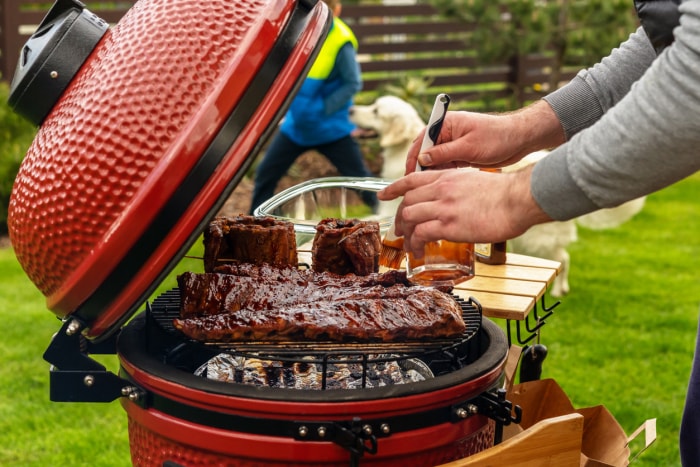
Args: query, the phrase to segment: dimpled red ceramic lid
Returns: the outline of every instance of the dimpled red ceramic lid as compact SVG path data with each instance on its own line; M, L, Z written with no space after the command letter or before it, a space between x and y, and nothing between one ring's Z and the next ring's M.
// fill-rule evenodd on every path
M104 34L43 121L16 177L9 207L8 230L18 260L33 283L47 298L47 307L60 317L75 316L85 325L89 337L108 335L135 311L182 256L243 175L260 146L276 124L315 55L330 24L328 8L314 0L141 0L113 27Z

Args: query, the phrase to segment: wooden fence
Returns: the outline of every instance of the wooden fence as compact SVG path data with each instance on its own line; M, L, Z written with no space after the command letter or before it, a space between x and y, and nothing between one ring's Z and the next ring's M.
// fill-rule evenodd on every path
M344 5L342 16L355 32L361 45L359 51L365 92L379 92L386 84L396 84L412 76L427 80L430 84L424 93L449 92L455 101L513 99L519 104L539 96L533 87L536 83L547 83L550 61L547 57L528 56L502 63L485 65L480 63L475 52L468 44L474 26L441 17L431 5L419 2L413 5ZM11 81L22 46L40 23L51 3L44 0L0 0L0 80ZM116 23L135 1L88 2L86 7L109 23ZM563 80L570 78L571 73L562 75Z
M535 90L536 85L547 83L552 60L545 56L531 55L524 57L514 57L506 62L485 64L480 62L471 40L475 26L441 16L432 5L419 2L409 5L345 5L341 16L350 25L357 36L360 44L359 52L365 91L373 91L413 76L426 80L430 86L423 91L430 95L447 91L457 102L483 101L492 102L502 99L512 99L519 107L523 102L538 98L542 94ZM561 75L562 80L569 80L575 72L567 71Z

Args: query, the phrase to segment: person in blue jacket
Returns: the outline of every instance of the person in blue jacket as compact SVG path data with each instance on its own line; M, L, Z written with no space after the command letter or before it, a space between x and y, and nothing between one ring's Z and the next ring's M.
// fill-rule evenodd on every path
M341 0L324 0L334 14L332 26L319 54L291 104L276 135L271 142L263 158L256 169L250 214L265 201L273 196L278 183L298 157L310 150L315 150L328 158L342 176L370 177L375 176L367 167L358 143L351 134L356 127L349 119L349 112L354 96L362 87L359 65L356 58L358 43L354 33L339 17L341 9ZM368 193L365 197L364 202L375 209L377 203L376 196Z

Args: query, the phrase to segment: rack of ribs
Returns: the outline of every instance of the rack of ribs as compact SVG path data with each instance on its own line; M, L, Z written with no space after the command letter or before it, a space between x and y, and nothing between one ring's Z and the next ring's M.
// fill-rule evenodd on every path
M369 276L340 276L330 273L318 273L291 268L257 267L247 267L243 265L226 265L216 271L235 271L241 273L248 271L253 275L239 274L235 275L221 272L201 274L186 272L177 277L180 294L180 318L187 318L236 312L243 309L248 309L256 311L313 302L351 300L380 300L390 298L404 298L426 287L418 286L409 287L405 281L405 274L399 273L374 274Z
M312 270L300 269L296 267L278 267L267 264L236 263L218 266L213 272L230 275L255 278L262 281L307 282L313 282L320 285L335 284L342 286L361 286L382 285L386 287L397 284L411 285L406 276L406 272L402 270L390 270L380 273L374 273L362 276L351 274L340 275L330 272L319 272ZM442 287L443 291L450 292L452 287Z
M201 341L214 342L254 341L327 340L337 342L397 342L459 337L464 331L465 325L461 315L461 306L449 295L435 289L424 287L408 287L396 285L401 291L396 296L351 298L339 297L336 301L329 295L325 300L305 301L300 297L299 302L270 307L266 306L241 308L234 312L175 319L174 326L190 338Z
M260 340L318 339L345 342L350 340L361 341L395 342L433 338L448 338L460 335L465 329L460 306L446 291L428 287L410 285L403 271L392 271L361 276L351 274L343 276L327 272L319 272L288 267L278 268L268 265L229 264L219 267L212 273L186 272L177 277L180 296L180 317L174 321L174 326L192 339L216 342Z

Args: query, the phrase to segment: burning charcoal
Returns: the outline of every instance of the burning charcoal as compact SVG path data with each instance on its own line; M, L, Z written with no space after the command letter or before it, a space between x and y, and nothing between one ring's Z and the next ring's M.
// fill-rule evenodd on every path
M198 369L194 374L213 380L230 383L252 385L257 387L288 388L304 390L323 390L323 364L313 362L311 357L306 357L310 361L285 362L238 356L222 353L212 358ZM426 366L417 366L409 360L400 365L397 361L381 362L368 362L364 387L369 388L423 381L434 376ZM355 389L363 389L363 363L348 359L348 363L336 362L326 364L326 390ZM421 371L414 368L423 368Z

